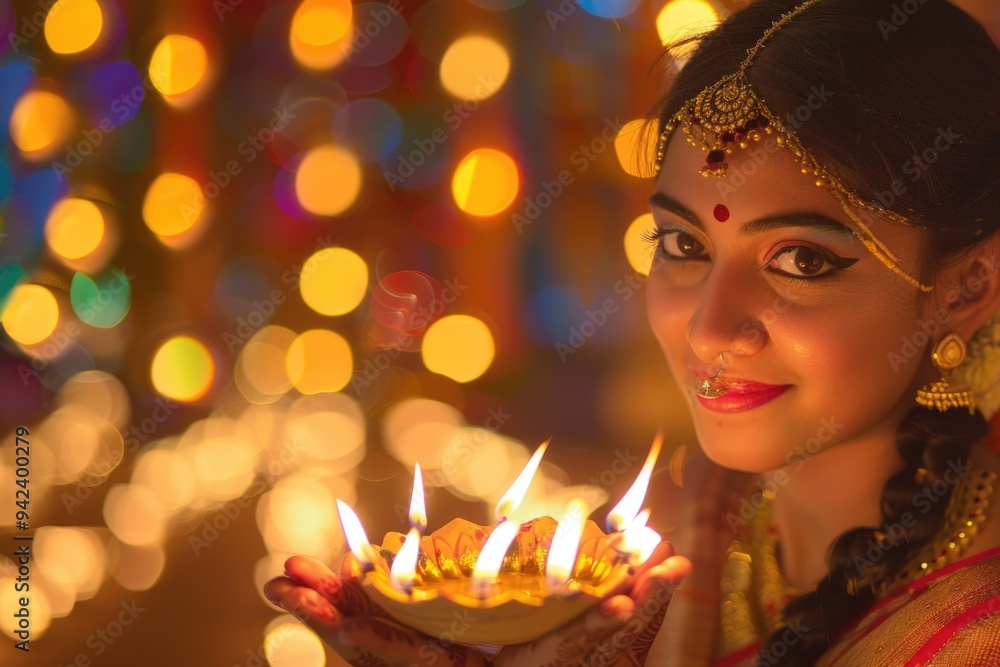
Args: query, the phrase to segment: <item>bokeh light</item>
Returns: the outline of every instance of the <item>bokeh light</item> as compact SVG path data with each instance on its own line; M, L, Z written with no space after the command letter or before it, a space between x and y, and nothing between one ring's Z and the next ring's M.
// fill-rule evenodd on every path
M510 57L504 46L493 39L480 35L469 35L456 40L444 54L440 67L441 83L448 92L458 98L468 100L481 101L491 96L499 90L507 79L511 67Z
M100 35L104 20L100 4L95 0L58 0L49 10L44 26L45 39L52 51L61 54L71 54L84 51L95 43Z
M4 308L0 320L6 332L14 341L24 345L33 345L46 339L55 329L59 321L59 306L53 293L44 286L32 284L21 284L14 288Z
M45 91L33 91L25 94L15 105L10 120L10 134L14 143L28 159L46 159L60 146L67 136L73 121L73 115L68 105L59 95Z
M656 19L656 26L661 42L665 45L670 45L705 32L713 28L719 22L719 16L714 6L707 0L670 0L660 11ZM697 46L697 42L675 48L674 53L679 57L685 57L691 54Z
M316 148L305 155L300 164L295 177L295 191L301 206L307 211L316 215L333 216L345 212L355 201L360 191L362 183L361 168L356 158L348 151L338 146L329 145Z
M266 635L264 641L264 652L269 665L275 667L286 665L294 665L298 667L325 667L326 661L323 644L314 632L299 623L290 620L270 630Z
M176 173L168 172L160 175L151 183L144 199L142 213L147 226L161 238L168 239L182 235L192 230L203 218L207 203L197 182L188 176Z
M35 535L35 559L39 569L48 581L71 590L76 599L90 599L95 595L103 582L106 574L105 566L106 552L104 543L93 530L78 528L46 526L39 528Z
M293 55L300 64L311 69L325 70L343 61L349 53L351 36L349 32L352 20L353 10L350 0L303 0L293 16L289 34L289 45Z
M639 216L631 222L624 235L624 247L626 256L630 265L635 271L644 275L649 275L653 254L653 249L645 236L655 228L655 223L652 214L647 213Z
M452 193L458 208L473 216L486 217L494 216L508 208L513 202L519 190L520 176L516 163L509 155L497 149L482 148L471 152L461 161L454 174L452 182Z
M458 382L468 382L481 376L490 366L495 354L495 346L492 334L484 322L470 315L450 315L440 319L429 327L424 337L421 351L424 364L430 371L444 375Z
M195 401L205 395L211 386L215 376L215 363L211 354L204 344L198 340L189 336L176 336L163 343L154 355L151 367L151 377L154 388L162 395L183 402Z
M284 327L266 326L254 334L241 351L236 365L235 382L242 395L249 401L256 404L267 404L277 400L293 387L286 368L286 360L288 349L297 337L296 333Z
M159 579L164 569L166 561L165 552L161 544L153 544L140 546L123 543L116 539L112 539L108 549L108 569L115 581L125 589L137 592L145 591L151 588Z
M630 175L642 178L650 178L654 176L654 162L656 145L658 138L655 131L649 126L649 121L641 119L636 119L625 124L616 136L614 144L617 158L622 169Z
M105 522L115 537L126 544L137 546L147 546L160 543L165 534L166 528L165 512L157 499L149 489L140 485L115 484L107 493L103 510Z
M352 312L362 301L367 291L368 281L368 267L360 256L346 248L330 247L321 249L308 258L304 264L300 276L300 287L303 300L313 310L323 315L336 316Z
M70 287L70 299L74 311L81 321L91 326L101 328L111 328L117 326L129 311L132 299L131 281L122 270L115 268L110 271L94 278L78 272L73 277Z
M96 250L104 237L105 225L103 216L99 208L89 200L77 198L68 198L62 200L55 205L49 215L45 227L45 236L50 248L58 255L68 259L81 259Z
M337 333L328 330L314 329L302 333L289 347L286 358L286 368L288 376L295 388L303 394L315 394L323 392L335 392L345 387L351 378L353 370L353 360L349 343Z
M149 68L150 79L154 87L168 98L192 92L204 79L208 69L208 55L203 44L196 39L186 35L172 34L165 37L158 43L151 56Z

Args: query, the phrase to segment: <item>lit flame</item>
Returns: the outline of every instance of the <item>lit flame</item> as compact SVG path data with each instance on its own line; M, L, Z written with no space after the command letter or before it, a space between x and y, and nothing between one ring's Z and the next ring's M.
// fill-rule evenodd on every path
M655 548L661 541L661 537L657 532L650 528L646 524L650 514L649 510L645 508L623 532L622 548L630 554L629 562L635 564L641 564L649 558Z
M374 551L357 516L351 508L341 500L337 499L337 507L341 525L347 541L354 556L365 566L371 566L374 560Z
M417 528L413 527L409 531L399 551L393 561L391 568L391 579L394 586L402 592L409 593L412 588L416 570L416 565L419 554L420 533Z
M497 526L490 535L483 547L472 573L472 587L475 594L482 599L490 595L492 587L504 558L509 547L519 532L520 524L512 521L505 521Z
M631 525L642 507L655 463L662 446L662 431L655 438L645 462L636 480L628 491L607 516L607 527L609 531L618 532Z
M497 503L495 513L497 521L502 522L518 508L540 463L542 457L550 441L546 440L534 453L514 482Z
M422 535L426 529L427 523L424 494L421 470L418 462L415 466L413 490L411 496L411 501L409 514L411 527L415 528Z
M574 498L569 504L566 514L558 524L551 543L546 568L546 577L550 587L558 587L563 585L568 581L575 569L577 554L582 536L584 524L588 511L588 504L581 498Z

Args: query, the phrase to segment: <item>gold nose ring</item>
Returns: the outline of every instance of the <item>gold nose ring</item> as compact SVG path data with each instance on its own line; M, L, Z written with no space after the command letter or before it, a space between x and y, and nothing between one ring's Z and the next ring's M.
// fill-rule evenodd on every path
M720 397L728 392L729 388L726 382L720 377L724 369L724 358L722 352L719 355L719 371L712 377L702 381L696 388L696 394L702 398L713 399Z

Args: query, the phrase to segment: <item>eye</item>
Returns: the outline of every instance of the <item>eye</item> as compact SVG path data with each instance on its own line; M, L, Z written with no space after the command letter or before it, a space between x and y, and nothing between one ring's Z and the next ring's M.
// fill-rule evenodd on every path
M794 277L817 278L833 271L849 267L859 260L850 258L843 258L817 248L800 245L786 247L780 250L769 260L768 265L780 273Z
M655 247L656 251L672 259L707 259L707 252L705 246L692 236L683 230L663 227L655 229L644 234L646 241Z

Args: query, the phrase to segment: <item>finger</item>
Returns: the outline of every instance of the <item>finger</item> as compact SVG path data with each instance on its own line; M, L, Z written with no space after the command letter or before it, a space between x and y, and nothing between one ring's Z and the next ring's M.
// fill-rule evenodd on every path
M284 610L292 614L315 629L334 629L339 628L344 619L343 615L327 600L313 589L296 585L292 582L276 582L269 593L277 597L276 604Z
M593 646L620 629L631 615L635 605L628 596L620 595L608 599L576 620L534 642L504 647L497 658L496 664L520 667L531 665L562 666L579 665L581 660L589 653Z
M485 664L483 655L451 642L445 642L421 635L390 620L365 617L346 619L338 634L338 641L348 646L359 646L393 664L410 665L415 664L439 664L445 667L480 667Z
M319 560L305 556L294 556L287 560L285 566L288 577L299 584L315 590L330 602L345 616L375 616L388 618L388 614L365 594L359 580L353 577L337 577L332 570Z
M629 575L610 590L609 595L614 595L625 594L632 591L637 581L650 569L664 562L668 559L673 556L673 547L668 541L661 541L653 550L650 555L645 561L631 568Z

